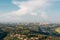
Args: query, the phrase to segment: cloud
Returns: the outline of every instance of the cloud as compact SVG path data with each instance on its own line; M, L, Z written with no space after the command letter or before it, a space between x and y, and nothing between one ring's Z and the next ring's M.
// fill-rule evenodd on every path
M17 5L20 9L14 12L12 12L20 16L21 15L29 13L29 14L33 15L37 15L38 14L37 9L39 12L39 10L43 10L41 11L45 10L43 9L45 7L47 3L47 0L30 0L23 2L25 1L22 2L14 0L13 0L13 4ZM39 9L41 8L42 8L42 9ZM34 13L36 14L33 14Z
M44 19L48 17L49 16L45 13L47 12L42 12L41 15L42 18Z
M27 0L27 1L17 1L17 0L12 0L12 3L19 7L19 9L15 11L13 11L7 14L1 15L0 18L2 18L1 21L4 20L7 21L8 20L8 22L14 21L14 22L18 20L18 21L21 20L21 17L19 17L28 14L33 16L37 16L40 15L41 18L47 18L46 12L44 11L47 5L48 6L49 4L48 4L48 0ZM3 17L3 18L2 17Z

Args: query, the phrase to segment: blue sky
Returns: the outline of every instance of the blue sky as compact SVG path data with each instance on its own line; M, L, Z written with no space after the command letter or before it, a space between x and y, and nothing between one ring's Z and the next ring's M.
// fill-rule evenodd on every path
M60 22L60 0L0 0L0 22Z
M4 13L10 12L14 10L18 10L18 6L17 6L13 4L12 5L12 0L0 0L0 12L1 14Z

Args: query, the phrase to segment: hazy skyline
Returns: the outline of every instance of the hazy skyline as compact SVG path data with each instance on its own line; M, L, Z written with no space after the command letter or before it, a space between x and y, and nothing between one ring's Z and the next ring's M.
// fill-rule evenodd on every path
M53 23L57 22L60 22L60 0L0 0L0 22L55 22Z

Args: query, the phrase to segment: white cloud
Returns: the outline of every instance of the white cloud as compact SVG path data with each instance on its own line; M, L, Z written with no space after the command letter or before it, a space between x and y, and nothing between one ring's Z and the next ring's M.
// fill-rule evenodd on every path
M22 8L18 10L14 12L14 13L18 15L22 15L28 13L33 14L31 13L39 14L35 12L40 8L42 8L46 6L47 2L47 0L30 0L23 2L18 1L14 0L13 1L13 3L19 7L20 8Z
M48 3L47 2L48 2L48 0L28 0L28 1L17 1L17 0L12 0L12 3L16 5L19 7L19 9L15 11L10 12L9 14L5 14L0 16L0 17L4 17L4 18L2 18L1 20L8 20L9 21L10 20L10 21L17 21L17 20L20 20L21 19L20 16L25 15L25 14L29 14L33 16L38 16L38 13L42 14L39 16L43 18L47 18L46 12L44 10ZM42 12L40 12L40 10L42 10ZM8 20L8 19L10 19ZM39 12L38 11L39 11ZM5 17L4 16L5 16Z
M29 15L35 16L38 14L36 13L32 13Z
M38 14L37 10L40 11L38 10L42 10L42 12L43 12L45 8L48 4L48 2L47 4L48 0L30 0L23 2L25 1L22 2L14 0L13 0L13 4L17 5L20 9L14 12L15 14L21 16L21 15L29 13L30 14L33 16L36 16ZM44 14L40 12L41 14L47 17L44 18L48 17L47 16L46 14L44 15ZM40 8L42 9L39 9ZM42 17L42 16L41 15L41 17Z
M48 14L47 16L46 12L43 11L41 14L41 17L44 19L48 17Z

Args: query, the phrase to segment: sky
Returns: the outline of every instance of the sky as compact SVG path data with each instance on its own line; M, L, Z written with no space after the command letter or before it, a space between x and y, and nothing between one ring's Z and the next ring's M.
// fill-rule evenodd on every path
M40 23L45 22L50 22L48 23L52 22L55 23L56 22L60 22L60 0L0 0L0 22L6 23L9 22L9 23L12 22L16 23L17 21L17 23L20 22L42 22Z

